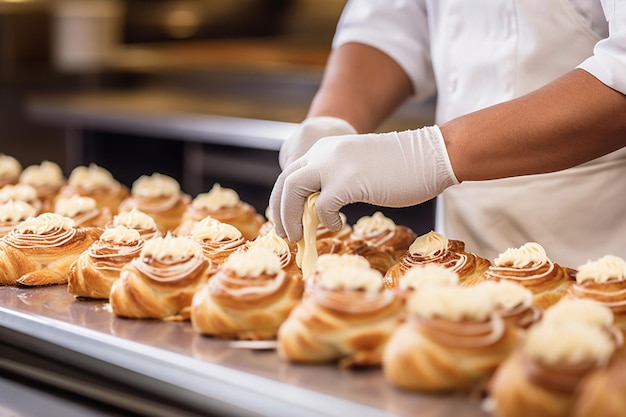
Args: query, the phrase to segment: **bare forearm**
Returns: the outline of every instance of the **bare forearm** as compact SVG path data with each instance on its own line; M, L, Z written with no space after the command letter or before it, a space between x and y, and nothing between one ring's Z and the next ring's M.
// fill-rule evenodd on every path
M440 126L455 173L460 181L493 179L520 175L550 172L571 167L603 155L626 145L626 96L607 87L590 74L582 70L575 70L542 88L515 100L497 105L460 117Z
M340 47L331 54L320 89L316 95L311 105L308 116L333 116L346 120L361 133L371 132L398 106L412 94L412 85L407 75L397 63L381 51L363 44L349 43Z

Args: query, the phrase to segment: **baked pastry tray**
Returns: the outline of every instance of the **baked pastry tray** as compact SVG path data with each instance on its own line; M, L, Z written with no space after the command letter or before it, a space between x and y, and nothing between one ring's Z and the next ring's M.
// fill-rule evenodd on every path
M484 416L479 400L460 395L434 395L404 391L391 386L384 378L380 369L347 370L331 365L296 365L282 360L272 349L252 349L201 335L194 331L189 322L165 322L157 320L124 319L115 316L106 301L74 299L63 285L34 288L0 287L0 335L3 349L10 348L18 357L27 354L28 360L7 360L6 354L0 355L0 368L13 367L12 372L22 372L34 377L45 378L67 389L120 407L135 408L135 412L149 410L150 415L282 416L288 417L341 416L377 417L388 416Z

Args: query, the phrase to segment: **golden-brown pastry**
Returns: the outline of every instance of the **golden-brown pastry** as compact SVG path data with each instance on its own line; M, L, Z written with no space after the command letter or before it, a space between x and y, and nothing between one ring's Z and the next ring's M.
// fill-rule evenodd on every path
M397 262L402 255L406 252L417 236L413 230L406 226L398 225L391 219L387 217L381 212L376 212L371 216L364 216L359 219L353 227L353 231L349 236L346 243L349 252L360 255L368 259L372 267L385 274L389 268Z
M369 266L366 260L346 263L339 261L341 255L327 255L320 256L318 263L325 263L324 258L329 260L312 275L308 278L306 294L280 328L278 334L278 353L281 358L295 363L319 363L338 362L341 367L379 366L383 349L389 338L398 325L402 311L402 301L392 292L383 289L382 274Z
M252 240L258 236L261 227L266 220L256 210L253 206L241 200L239 196L235 190L221 187L217 182L208 192L199 194L194 198L184 214L182 222L176 233L180 235L188 234L193 225L197 222L208 216L227 224L234 226L241 231L244 237L248 240Z
M0 237L4 236L16 227L20 223L30 217L35 217L37 213L35 208L26 202L9 200L8 202L0 204Z
M71 264L68 277L68 292L77 297L100 299L108 299L113 282L120 278L121 269L133 259L139 256L144 245L144 241L136 230L127 228L123 226L105 229L100 238L96 241Z
M524 417L528 416L561 417L569 416L577 387L589 373L608 364L615 350L615 346L610 337L599 328L580 322L571 321L555 323L543 320L529 328L520 348L515 350L499 367L489 385L489 398L486 403L496 417Z
M193 300L191 315L191 321L194 329L203 334L220 338L261 340L274 339L279 328L302 296L304 284L299 277L290 275L282 268L280 259L276 253L267 247L255 246L232 254L221 267L216 274L211 277L207 285L196 293Z
M427 286L459 286L459 278L457 273L439 264L431 263L432 264L417 265L410 268L402 275L399 277L397 285L393 290L405 301L416 291Z
M61 215L72 219L77 227L99 227L104 228L111 222L113 217L110 210L106 207L102 208L98 207L96 201L90 197L83 197L77 194L67 197L60 196L55 199L54 212Z
M11 201L22 201L27 203L36 209L36 214L41 214L42 210L42 202L37 196L37 192L35 188L26 184L17 184L13 185L6 185L0 188L0 203L5 203Z
M12 185L16 184L22 171L22 166L20 162L15 158L11 156L0 153L0 187L11 184Z
M72 220L54 213L44 213L36 217L29 218L18 225L0 240L0 285L16 285L37 286L67 283L67 277L71 263L94 242L98 239L103 230L99 228L77 228Z
M281 269L282 269L287 273L290 278L302 280L303 278L301 269L297 266L296 259L295 249L286 239L282 238L276 234L275 229L262 236L259 236L253 240L247 242L243 250L248 250L252 248L261 247L267 248L273 252L279 257Z
M108 227L112 227L123 226L132 229L137 230L143 240L148 240L155 237L161 237L163 236L155 220L149 215L133 207L130 211L118 213L113 219L111 223Z
M54 200L62 187L67 182L59 165L53 162L44 160L38 165L31 165L25 168L21 173L19 179L19 183L32 186L37 191L37 198L41 201L42 205L41 212L50 212L54 211Z
M414 266L435 263L452 270L458 274L461 285L471 285L484 273L491 264L488 260L470 252L465 251L465 245L462 241L449 239L441 233L432 231L416 238L399 260L385 273L385 284L387 288L394 288L397 284L399 277L405 273L408 269Z
M410 390L435 392L471 391L479 388L492 374L498 366L514 348L517 342L517 332L505 324L502 318L496 313L489 290L481 285L472 287L452 286L426 286L415 292L407 299L407 319L394 333L385 348L383 359L383 367L384 377L395 386Z
M191 200L190 196L181 191L179 183L174 178L158 173L153 173L151 176L143 175L133 182L131 189L131 196L122 201L118 207L119 212L124 212L129 211L134 208L151 216L156 222L161 233L173 232L181 223L183 215L190 204Z
M626 331L626 261L618 256L607 255L595 261L590 261L585 264L578 267L576 274L576 280L569 289L568 297L587 299L597 302L604 305L612 310L616 324L622 331Z
M492 299L495 305L495 311L504 319L506 323L521 331L525 330L533 324L539 321L542 317L542 310L534 304L534 297L531 291L519 284L506 280L500 281L486 281L479 284L485 286L490 290Z
M534 303L543 310L554 304L566 295L573 281L570 269L561 266L550 259L541 245L535 242L528 242L520 247L508 249L497 257L483 275L483 280L491 280L495 281L508 280L520 284L532 291L534 295Z
M232 253L242 248L248 242L243 236L240 230L229 224L221 222L210 217L207 217L194 225L190 232L189 238L200 244L204 256L209 262L209 274L212 275L226 260Z
M169 234L164 237L158 237L145 241L141 254L122 269L119 279L113 283L109 297L110 304L115 315L130 318L150 318L168 320L188 320L193 295L208 281L208 261L204 258L200 245L187 237L174 237Z
M94 199L98 208L102 209L107 208L113 215L117 214L119 206L122 201L130 196L130 189L116 180L108 170L93 163L88 166L78 166L72 170L65 185L60 189L59 196L67 197L78 195Z

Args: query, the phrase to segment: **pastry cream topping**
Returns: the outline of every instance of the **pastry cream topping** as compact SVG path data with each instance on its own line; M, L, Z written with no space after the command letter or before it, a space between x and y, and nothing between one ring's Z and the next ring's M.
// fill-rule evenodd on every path
M430 318L442 318L457 321L465 319L480 321L488 319L491 315L494 309L494 304L489 292L485 287L477 286L471 287L449 286L426 286L410 295L407 302L407 307L408 311L421 317Z
M345 290L362 290L366 293L377 293L382 289L383 283L383 275L378 271L369 267L365 268L351 265L341 265L326 269L318 276L318 285L324 288L332 290L344 289Z
M143 175L133 182L131 192L133 196L149 198L174 197L180 195L180 185L174 178L158 173L153 173L151 176Z
M240 198L235 190L227 188L222 188L219 184L215 183L209 192L200 194L197 195L192 202L192 206L198 209L210 211L216 211L223 208L235 207L240 202Z
M369 268L370 265L367 259L359 255L351 254L323 254L318 257L316 264L316 271L324 271L328 269L340 266L359 268Z
M438 253L442 253L446 251L448 247L448 239L443 235L434 231L430 232L416 238L409 248L409 252L413 255L420 255L424 257L431 257L436 256Z
M615 350L615 345L609 334L599 328L575 321L556 323L542 321L530 327L526 335L524 346L525 351L533 358L541 360L549 364L567 363L572 364L585 363L591 361L598 364L606 364Z
M566 298L559 301L544 312L542 321L556 323L578 322L601 328L606 328L611 326L615 320L611 309L597 302L587 299L572 299Z
M4 223L15 224L19 222L23 221L30 217L34 217L36 214L36 210L33 206L26 202L22 201L16 201L10 200L0 206L0 223Z
M93 163L88 166L79 166L73 169L68 179L68 184L75 187L87 190L96 190L106 188L110 188L117 185L117 182L109 171Z
M459 277L457 273L452 270L436 264L427 264L425 265L417 265L410 268L406 271L404 275L400 277L398 286L401 290L414 289L420 289L426 286L436 285L439 286L454 286L459 284Z
M194 240L199 241L205 241L218 242L228 240L230 241L239 239L242 237L242 233L235 227L229 224L221 222L210 217L207 217L195 224L190 233L190 237Z
M610 280L622 281L626 280L626 261L619 257L611 255L607 255L597 260L588 262L577 269L576 280L579 284L589 280L598 283L605 283Z
M186 237L175 237L168 233L165 237L158 237L147 240L141 254L141 258L152 258L158 261L165 262L181 262L193 258L202 258L202 249L198 243Z
M15 158L11 156L0 153L0 178L18 178L22 170L22 167L19 161Z
M259 246L245 251L236 251L231 254L224 263L222 267L231 271L240 277L257 278L263 275L277 275L282 271L280 263L280 259L277 254L268 248Z
M507 280L501 280L499 281L489 281L483 282L477 285L485 286L490 292L495 303L496 307L509 310L519 306L528 307L532 306L533 302L533 292L523 286Z
M30 232L34 234L44 234L58 229L67 230L74 228L75 224L73 220L69 218L56 213L44 213L36 217L29 218L16 226L16 230L21 233Z
M11 200L16 200L29 202L37 199L37 191L33 186L25 184L18 184L14 185L6 185L0 188L0 201L5 202Z
M494 265L500 267L507 267L522 268L524 267L541 265L549 261L549 260L543 247L539 244L535 242L529 242L518 248L509 248L498 256L494 261Z
M303 272L303 279L306 279L314 273L318 256L317 249L317 230L320 223L316 210L316 202L320 192L316 192L306 199L303 211L303 236L301 240L297 242L296 262Z
M19 182L37 187L50 186L59 186L63 184L64 180L63 172L58 164L48 161L42 161L41 165L33 165L29 166L22 171Z
M102 241L114 243L125 244L129 244L141 240L141 236L137 230L128 228L124 226L118 226L110 228L106 228L99 238Z
M396 224L393 220L387 217L381 212L376 212L371 216L364 216L359 219L354 226L354 231L358 234L364 236L386 232L391 232L395 231Z
M118 226L122 225L132 229L151 230L156 230L157 226L156 221L152 217L145 213L140 211L133 207L130 211L126 212L122 212L116 215L113 220L113 225Z
M288 243L277 235L274 229L273 229L263 236L259 236L249 243L247 247L264 247L269 249L273 252L280 256L290 253L290 249Z
M64 216L73 218L81 214L90 212L97 209L96 202L93 198L85 197L78 195L74 195L64 198L59 198L55 203L55 212Z

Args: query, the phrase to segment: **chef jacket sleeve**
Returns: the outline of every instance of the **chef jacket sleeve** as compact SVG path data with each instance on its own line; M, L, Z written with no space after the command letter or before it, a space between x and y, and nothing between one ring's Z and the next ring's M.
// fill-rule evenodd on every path
M427 13L423 0L349 0L346 4L338 23L337 29L333 41L333 49L345 43L355 42L365 44L380 50L392 58L406 73L413 84L416 93L415 98L419 100L428 98L434 94L436 89L429 44L429 33Z
M602 0L603 7L605 16L609 24L609 36L596 44L594 48L594 54L578 66L593 75L608 86L626 95L626 2L621 0Z

